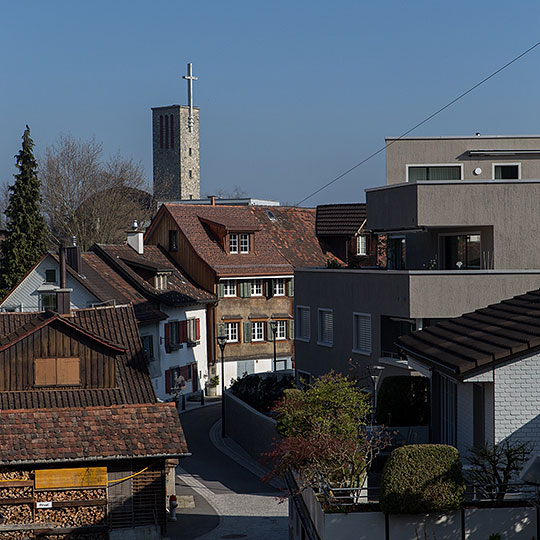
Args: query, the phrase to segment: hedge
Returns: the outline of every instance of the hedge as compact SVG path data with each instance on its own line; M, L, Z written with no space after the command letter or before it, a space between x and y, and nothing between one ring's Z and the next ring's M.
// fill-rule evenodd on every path
M256 374L246 374L234 382L231 387L231 392L237 397L260 412L267 413L271 410L276 401L283 396L283 391L294 386L294 376L286 374L271 374L263 376Z
M391 454L384 467L381 484L380 504L382 511L388 514L410 514L440 512L458 509L464 499L465 487L462 475L462 466L458 450L452 446L433 444L425 445L410 445L395 449Z
M430 407L429 400L429 381L426 377L406 376L391 376L383 379L377 395L376 422L380 424L395 426L407 426L428 425Z

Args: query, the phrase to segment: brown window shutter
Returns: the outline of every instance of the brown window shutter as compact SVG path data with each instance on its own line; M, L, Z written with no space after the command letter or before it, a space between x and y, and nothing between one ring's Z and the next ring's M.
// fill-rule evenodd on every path
M165 373L165 387L166 393L171 393L171 370L166 370Z
M80 385L80 358L58 358L56 363L57 373L56 375L57 379L57 385Z
M170 323L166 323L165 326L165 348L167 353L169 353L171 349L170 348L171 343L170 342Z
M187 320L185 321L181 321L177 324L179 324L179 329L178 333L179 337L179 343L186 343L188 340L188 331L187 324L188 324Z
M34 361L34 386L55 386L57 382L56 358L36 358Z
M198 341L200 340L200 320L198 317L195 321L195 340Z

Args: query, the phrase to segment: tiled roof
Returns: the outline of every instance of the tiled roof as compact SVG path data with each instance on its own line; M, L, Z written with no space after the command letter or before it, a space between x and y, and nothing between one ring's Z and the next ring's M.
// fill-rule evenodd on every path
M72 316L66 323L75 325L94 335L99 336L105 341L123 346L128 352L116 354L116 388L94 389L46 390L45 389L7 392L0 392L0 409L20 409L66 407L105 406L156 402L155 393L149 377L133 307L130 305L111 307L91 308L72 311ZM10 335L17 336L17 330L24 332L23 327L43 319L44 313L0 313L0 338Z
M144 245L144 253L139 255L129 245L95 245L92 249L96 257L102 260L102 265L112 266L116 275L113 282L115 286L122 287L119 281L127 282L130 288L134 290L139 297L150 297L159 302L169 305L189 305L216 301L215 296L194 284L169 258L160 247L151 245ZM167 279L167 290L159 290L140 276L134 268L133 265L141 265L149 268L165 270L171 272ZM144 310L136 309L137 314ZM136 303L132 295L131 301ZM111 267L108 271L112 274Z
M125 406L42 409L2 410L0 414L0 465L79 461L124 457L128 458L147 457L176 457L187 453L187 446L177 412L173 404L155 403Z
M536 290L434 325L406 336L401 336L396 342L403 352L429 367L433 367L457 379L462 379L495 367L502 362L507 361L533 350L537 351L540 347L540 290Z
M339 236L343 235L350 236L356 234L366 220L366 203L358 203L356 204L334 204L317 206L316 211L316 234L319 236Z
M161 212L168 211L201 259L214 269L219 277L270 275L285 275L293 273L294 267L305 266L324 266L329 257L321 248L315 236L315 211L311 209L280 207L242 206L208 206L167 203L162 207ZM254 231L254 242L253 251L248 254L231 254L226 252L207 224L208 222L234 224L244 223L244 230Z

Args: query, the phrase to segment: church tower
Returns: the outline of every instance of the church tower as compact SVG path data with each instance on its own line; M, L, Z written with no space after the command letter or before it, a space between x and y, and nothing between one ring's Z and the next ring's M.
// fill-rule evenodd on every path
M188 67L188 74L183 77L188 82L188 106L174 105L152 108L153 156L153 179L154 197L159 201L169 201L200 198L200 168L199 145L199 108L193 106L192 82L198 78L192 75L192 63Z

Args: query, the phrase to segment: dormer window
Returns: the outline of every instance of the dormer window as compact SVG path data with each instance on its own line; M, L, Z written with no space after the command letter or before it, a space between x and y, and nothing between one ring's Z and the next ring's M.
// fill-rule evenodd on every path
M249 234L245 233L240 235L240 252L243 253L249 253L250 243Z
M45 272L45 279L46 283L50 283L52 284L56 283L56 269L47 269Z
M232 254L237 254L238 252L238 234L236 233L231 233L229 236L229 252Z
M366 235L358 235L356 238L356 255L359 256L363 256L367 255L367 239Z
M167 278L168 274L166 273L158 273L155 277L155 288L158 290L166 290L168 286L168 283Z

